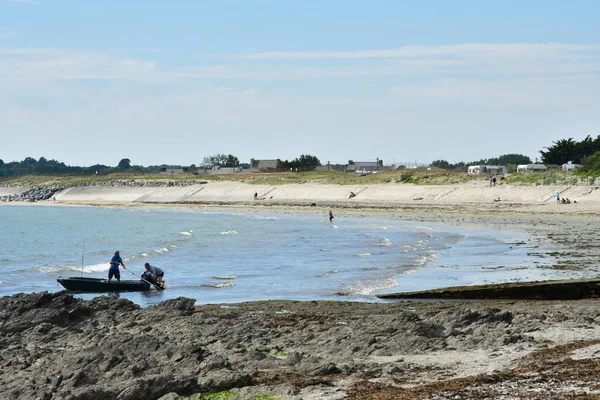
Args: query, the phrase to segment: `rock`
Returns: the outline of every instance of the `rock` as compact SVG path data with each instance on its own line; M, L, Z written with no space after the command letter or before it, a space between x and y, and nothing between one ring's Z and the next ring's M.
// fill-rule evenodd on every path
M177 393L171 392L159 398L158 400L180 400L181 398Z
M197 384L201 392L208 392L228 390L234 388L242 387L248 385L251 379L250 375L245 373L240 373L235 371L225 370L219 370L215 371L211 371L198 377Z
M0 297L0 399L42 399L51 394L54 400L121 399L192 398L199 393L228 390L242 400L245 394L267 393L279 398L342 398L364 386L368 393L399 384L420 389L429 382L440 382L438 389L445 387L442 381L452 379L460 368L475 361L471 374L478 374L485 367L496 366L509 355L543 349L548 353L556 344L545 338L551 337L577 344L576 339L599 340L597 330L586 328L600 319L600 311L594 301L530 302L443 302L377 303L268 301L237 304L234 309L214 305L194 306L193 299L179 298L142 308L127 300L102 295L86 302L63 292L54 293L43 292ZM533 380L533 372L547 368L573 368L569 374L579 374L589 363L577 364L570 356L577 346L551 356L563 355L564 361L541 362L533 356L523 379ZM515 373L502 375L500 371L486 380L473 377L473 390L480 390L508 378L516 381L502 387L517 390L521 387ZM570 382L574 394L592 392L596 370L583 377L575 376ZM454 385L448 385L448 391L436 398L451 398L459 393L464 398L493 398L450 389ZM488 354L482 358L452 358L471 352ZM557 388L555 381L546 380L542 384ZM568 335L555 335L559 327ZM548 391L550 399L558 392Z

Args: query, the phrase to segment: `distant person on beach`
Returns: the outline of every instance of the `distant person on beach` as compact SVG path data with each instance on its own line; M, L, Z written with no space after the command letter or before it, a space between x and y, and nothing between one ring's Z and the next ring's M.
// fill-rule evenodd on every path
M330 209L329 214L329 218L330 222L332 222L334 218L332 211Z
M494 178L493 176L492 181L494 187L496 185L496 181L497 181L495 176Z
M145 263L145 267L146 271L150 272L150 273L156 282L157 284L162 286L163 282L164 272L161 268L148 264L150 263Z
M490 175L489 180L489 186L492 186L492 178Z
M119 252L120 251L116 251L110 262L110 266L108 274L108 278L107 282L110 282L113 277L115 277L116 278L118 283L120 283L120 273L119 266L126 268L125 264L124 264Z
M351 191L349 197L350 198L352 198L356 196L356 194L355 193Z
M256 191L254 194L254 200L258 200L258 194Z
M557 191L556 196L557 204L558 204L562 203L560 201L560 195Z

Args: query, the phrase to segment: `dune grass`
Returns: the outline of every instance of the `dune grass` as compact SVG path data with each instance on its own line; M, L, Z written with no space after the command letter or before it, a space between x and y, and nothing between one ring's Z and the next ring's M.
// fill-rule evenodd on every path
M260 185L277 185L311 183L317 183L343 185L356 185L394 183L408 183L422 185L451 185L474 181L487 181L488 176L471 176L464 173L441 170L414 169L416 170L398 170L358 175L354 173L342 171L334 171L287 172L239 173L215 175L190 174L172 175L156 174L122 173L106 175L82 176L61 176L31 175L7 178L0 178L0 185L20 185L24 186L49 185L76 186L75 185L117 181L145 181L168 182L203 181L234 181ZM501 177L502 184L544 185L551 185L575 179L585 179L580 176L558 171L547 173L520 173L508 174Z

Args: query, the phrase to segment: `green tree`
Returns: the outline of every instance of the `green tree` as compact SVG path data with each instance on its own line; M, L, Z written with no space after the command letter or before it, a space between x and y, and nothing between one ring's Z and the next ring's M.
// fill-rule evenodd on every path
M131 163L130 159L126 158L125 158L121 160L118 165L117 168L122 170L126 170L131 168Z
M236 167L240 165L239 159L231 154L225 155L227 154L214 154L216 155L205 157L203 159L203 166L209 168L216 166L225 167Z
M559 165L571 161L577 163L584 164L586 158L600 151L600 135L593 139L588 135L583 141L579 142L575 141L573 138L563 139L553 142L553 145L546 148L546 151L541 150L542 159L543 163Z
M307 171L314 170L316 167L321 165L320 160L315 156L302 154L299 158L296 158L293 162L296 168L301 171Z
M507 165L512 164L516 165L525 164L530 164L532 163L531 159L527 156L520 154L506 154L498 157L496 160L495 164L500 165Z
M451 165L448 161L444 160L436 160L432 162L431 162L430 166L437 168L446 169L451 169L452 166Z
M592 155L586 158L583 164L582 165L582 170L588 172L600 172L600 151L597 151Z

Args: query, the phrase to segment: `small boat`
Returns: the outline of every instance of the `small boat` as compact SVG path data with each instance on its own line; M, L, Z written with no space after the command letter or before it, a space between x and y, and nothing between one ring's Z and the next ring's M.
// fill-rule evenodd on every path
M66 289L75 292L94 292L98 293L105 292L145 291L150 290L150 283L144 280L121 280L119 284L116 279L109 282L105 279L100 278L72 277L64 278L60 277L56 280Z

